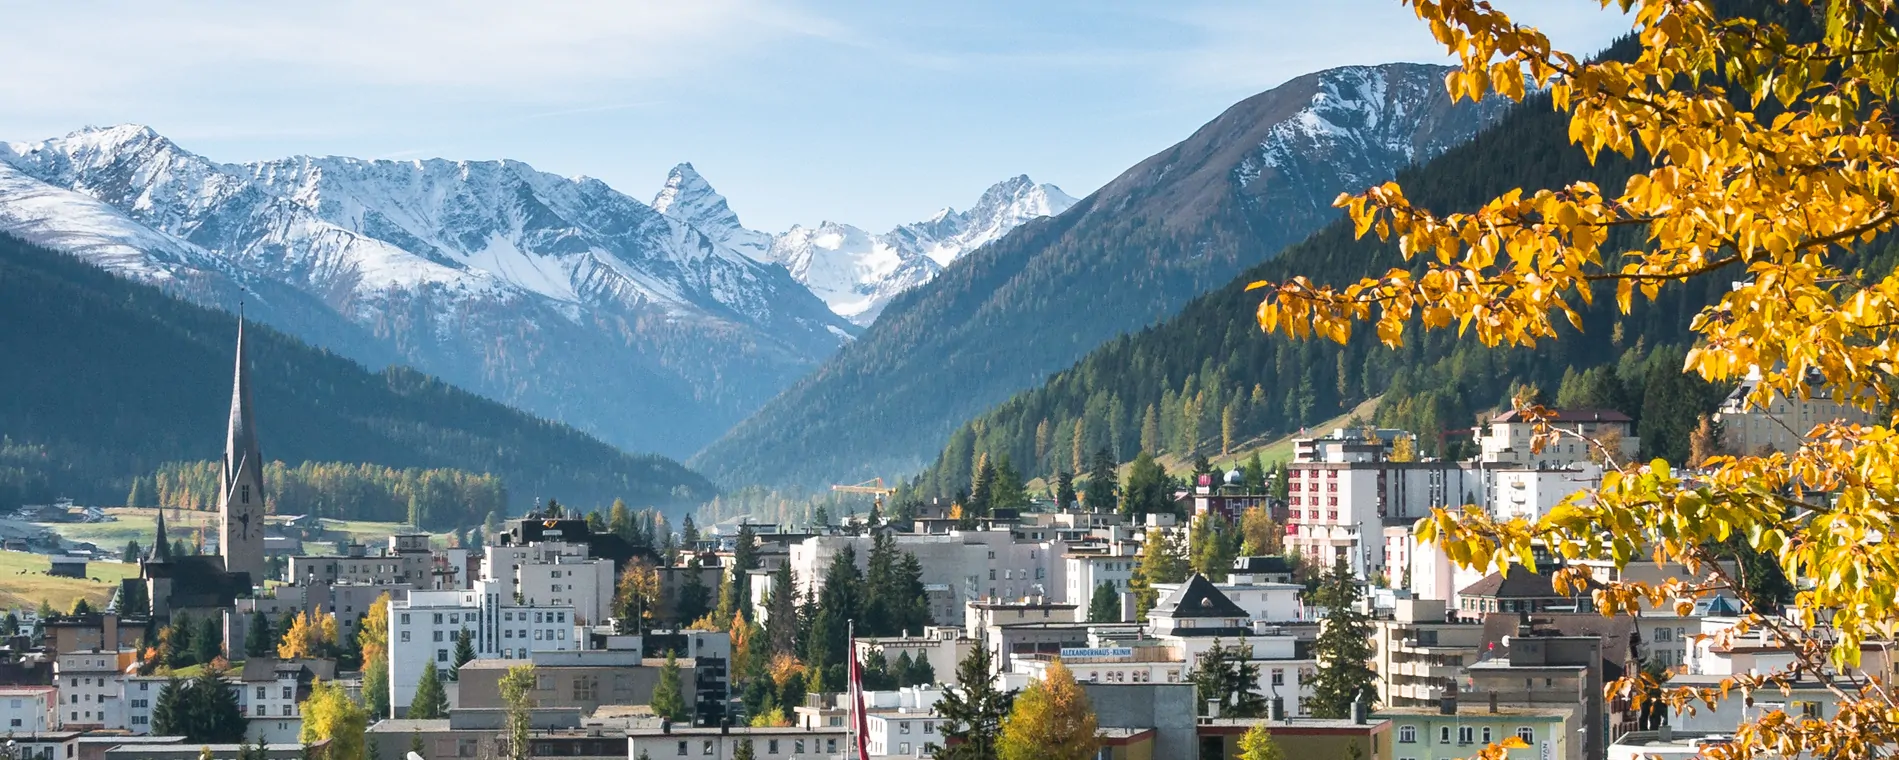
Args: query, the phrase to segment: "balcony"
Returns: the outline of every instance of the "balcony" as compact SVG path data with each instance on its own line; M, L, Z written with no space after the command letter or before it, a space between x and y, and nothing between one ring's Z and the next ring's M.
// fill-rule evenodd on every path
M1460 666L1436 664L1425 662L1397 662L1392 665L1392 670L1394 675L1418 678L1445 679L1454 679L1461 676L1463 670Z

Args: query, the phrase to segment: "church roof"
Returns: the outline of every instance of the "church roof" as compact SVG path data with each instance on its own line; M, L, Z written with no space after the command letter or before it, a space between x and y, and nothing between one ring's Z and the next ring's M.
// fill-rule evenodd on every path
M146 564L145 575L150 578L166 578L171 581L170 594L167 607L171 609L189 608L232 607L236 598L251 595L251 582L248 572L229 573L225 570L222 557L211 555L194 555L174 558L167 562Z
M245 482L263 483L262 473L263 463L260 449L256 436L252 398L243 332L243 321L240 315L237 335L231 408L227 429L227 438L222 469L222 492L220 502L231 497L230 492L243 474L254 478Z

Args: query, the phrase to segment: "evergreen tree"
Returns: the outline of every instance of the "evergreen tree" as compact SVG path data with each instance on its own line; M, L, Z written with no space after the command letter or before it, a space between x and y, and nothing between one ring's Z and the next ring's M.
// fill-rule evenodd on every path
M1083 502L1088 511L1103 512L1114 510L1117 504L1116 487L1116 460L1108 447L1101 447L1092 460L1084 487Z
M1242 737L1238 743L1239 752L1238 760L1284 760L1284 753L1272 738L1269 730L1265 724L1254 724Z
M1092 595L1088 615L1089 623L1106 623L1121 622L1122 607L1119 593L1113 583L1103 582L1098 584Z
M920 685L927 686L936 684L936 677L932 664L927 656L920 654L911 661L906 681L911 685Z
M969 500L965 504L965 510L978 517L986 517L991 515L994 506L997 471L986 452L979 455L971 483Z
M756 541L756 534L749 524L740 525L735 541L732 565L729 576L731 582L725 590L727 600L721 609L731 611L743 616L746 621L751 621L754 615L747 601L748 585L747 580L749 571L758 568Z
M275 643L272 636L273 630L268 615L261 610L254 610L249 619L246 629L244 652L247 657L274 657Z
M161 688L153 704L153 709L151 726L153 734L163 736L184 735L186 715L185 695L186 685L182 680L172 676Z
M1122 493L1121 512L1136 521L1141 521L1148 513L1173 513L1177 510L1171 499L1170 484L1165 471L1148 451L1142 451L1132 463Z
M1007 509L1018 510L1025 509L1029 504L1029 495L1022 475L1012 464L1008 456L999 456L994 472L995 477L990 507L992 512L996 509Z
M653 713L657 716L678 723L688 722L690 717L683 695L681 678L676 656L669 651L660 671L658 680L653 690L650 703Z
M1336 719L1349 717L1353 702L1363 696L1368 702L1376 696L1373 688L1377 674L1366 664L1374 655L1372 644L1373 627L1367 615L1357 609L1361 591L1346 561L1342 556L1322 581L1315 601L1327 611L1319 634L1312 647L1312 655L1318 664L1310 710L1315 717Z
M1056 472L1056 489L1055 493L1056 509L1060 511L1070 511L1076 506L1077 494L1074 488L1074 475L1066 470Z
M453 654L453 665L449 674L450 680L458 681L460 668L476 658L472 642L471 632L466 628L461 628L456 637L456 644Z
M1100 750L1097 720L1088 697L1059 658L1050 664L1043 678L1034 682L1015 700L1000 733L996 746L998 760L1092 760Z
M812 665L816 691L839 691L844 684L849 624L862 618L863 598L863 577L856 566L854 549L847 545L834 554L825 576L825 581L819 595L807 645L806 661Z
M406 717L410 719L436 719L446 717L449 707L446 693L434 661L430 659L425 664Z
M189 666L195 662L196 651L191 640L197 631L188 613L181 611L173 615L170 623L161 636L162 655L167 666L175 669Z
M756 760L756 755L752 739L741 739L737 743L733 756L733 760Z
M138 540L130 540L122 552L122 562L129 564L136 563L140 560L140 546Z
M800 627L794 572L789 562L784 562L773 572L773 584L767 604L768 612L766 631L768 646L773 654L795 655L798 650L798 642Z
M706 614L710 608L710 590L704 581L702 564L696 553L687 562L684 570L685 576L678 588L674 618L681 627L688 625Z
M89 601L83 597L75 598L68 614L74 617L78 617L91 614L93 610Z
M944 691L937 703L936 711L942 719L941 730L945 741L934 756L939 760L990 760L995 759L1004 720L1011 712L1013 696L997 689L994 682L996 674L988 646L980 643L958 664L956 685Z
M238 697L231 685L224 680L224 671L207 667L200 675L188 681L171 678L161 689L155 702L152 727L155 734L184 736L189 743L230 744L242 741L247 724L239 708Z
M1226 647L1216 638L1211 647L1198 657L1191 679L1196 686L1197 704L1203 708L1210 701L1220 704L1220 716L1224 718L1263 718L1267 712L1267 698L1257 691L1260 672L1260 667L1249 659L1249 648L1242 642L1239 646Z
M208 663L222 655L223 651L222 629L217 619L208 617L199 622L198 631L192 636L193 656L197 663Z
M690 549L696 549L697 543L701 540L699 531L692 517L689 513L682 519L680 531L680 539L683 547Z

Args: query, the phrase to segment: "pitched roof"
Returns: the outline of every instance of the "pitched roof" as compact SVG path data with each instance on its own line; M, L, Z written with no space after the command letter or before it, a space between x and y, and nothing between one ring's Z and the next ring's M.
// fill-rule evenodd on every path
M1187 618L1250 618L1247 612L1232 601L1203 575L1195 574L1156 603L1154 611L1176 619Z
M1543 418L1549 422L1565 423L1586 422L1612 422L1627 423L1633 420L1627 415L1614 409L1558 409L1548 410L1549 414ZM1530 416L1514 409L1492 418L1492 422L1502 423L1531 421Z
M1557 593L1553 585L1553 573L1535 572L1520 565L1513 565L1507 577L1501 572L1494 572L1460 591L1460 596L1468 596L1505 599L1533 599L1568 598L1564 595ZM1597 584L1592 580L1588 583L1592 589Z

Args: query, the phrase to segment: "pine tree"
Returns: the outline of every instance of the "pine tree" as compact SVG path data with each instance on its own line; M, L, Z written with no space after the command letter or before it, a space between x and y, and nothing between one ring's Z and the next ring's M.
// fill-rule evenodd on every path
M128 564L137 563L140 558L140 546L137 540L130 540L122 552L121 561Z
M455 648L453 654L453 666L450 670L450 680L458 681L460 668L476 658L472 642L472 634L468 629L462 628L457 635Z
M669 651L659 673L658 680L653 690L650 703L653 713L657 716L678 723L687 722L690 717L683 695L681 678L676 656Z
M844 680L849 624L862 618L864 578L856 566L854 549L847 544L834 555L826 573L823 587L819 594L807 641L805 660L812 665L817 691L836 691L842 688Z
M700 540L700 534L692 516L688 514L682 518L680 530L680 539L683 546L690 549L696 549L696 545Z
M794 572L789 562L783 562L773 574L773 584L767 604L769 610L766 628L768 645L773 654L795 655L798 649L798 639L800 628Z
M1116 488L1117 482L1115 457L1107 447L1102 447L1096 454L1090 466L1083 496L1085 508L1093 512L1105 512L1114 510L1117 505Z
M1361 591L1346 561L1342 556L1323 580L1315 601L1327 611L1319 634L1312 646L1312 655L1319 665L1313 687L1311 711L1316 718L1348 718L1353 703L1362 696L1369 701L1374 697L1374 682L1378 675L1366 664L1374 655L1371 642L1373 627L1367 615L1357 609Z
M431 659L426 662L406 717L410 719L435 719L446 717L449 707L447 697L434 661Z
M986 452L979 455L974 471L970 489L970 496L964 508L978 517L986 517L991 515L994 505L997 471Z
M684 570L685 576L678 588L674 620L682 627L703 616L709 611L710 590L704 581L702 565L696 553L688 560Z
M996 747L998 760L1092 760L1100 750L1097 720L1088 697L1059 658L1048 666L1043 678L1033 683L1016 699L1000 733Z
M244 651L247 657L274 657L274 644L272 640L273 629L267 614L261 610L254 610L249 619L246 630Z
M941 730L945 742L936 755L939 760L990 760L995 757L1004 719L1011 714L1013 696L997 689L994 682L995 672L988 646L979 642L959 664L957 670L957 685L944 691L937 703L936 711L942 719Z
M1249 659L1249 649L1243 642L1236 646L1224 646L1217 637L1208 650L1198 657L1191 678L1196 687L1197 705L1204 706L1210 701L1220 704L1220 716L1224 718L1252 718L1265 717L1267 710L1267 698L1257 691L1260 672L1260 667Z
M920 654L911 661L907 678L908 684L927 686L934 685L936 681L934 669L928 657Z
M1072 473L1064 470L1056 472L1056 507L1058 511L1071 511L1075 506L1077 499L1077 494L1074 488L1074 477Z
M1119 593L1113 583L1101 582L1094 590L1089 607L1088 618L1089 623L1106 623L1121 622L1122 607Z
M755 615L747 602L748 586L748 572L758 567L756 543L756 534L749 524L740 525L735 541L732 565L729 575L730 582L724 590L726 597L720 609L741 615L749 622Z
M223 642L221 626L216 618L207 617L199 623L199 629L192 638L194 660L199 663L208 663L223 655Z

